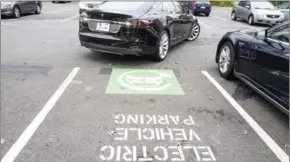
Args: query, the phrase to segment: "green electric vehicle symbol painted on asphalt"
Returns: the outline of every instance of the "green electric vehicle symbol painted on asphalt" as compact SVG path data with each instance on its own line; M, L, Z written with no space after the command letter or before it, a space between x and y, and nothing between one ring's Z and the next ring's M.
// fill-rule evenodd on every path
M142 69L138 70L126 69L113 69L106 93L110 93L133 94L171 94L180 95L184 94L184 93L177 80L172 70L148 70Z

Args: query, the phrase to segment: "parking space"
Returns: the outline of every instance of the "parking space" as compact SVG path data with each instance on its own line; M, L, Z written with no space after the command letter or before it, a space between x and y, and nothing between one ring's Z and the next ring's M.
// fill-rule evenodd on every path
M227 81L220 77L214 60L218 42L225 33L229 31L245 29L250 30L265 30L267 26L250 26L243 22L230 20L230 10L226 8L214 7L212 13L209 17L197 16L201 26L201 32L199 38L193 42L186 41L172 48L164 62L153 62L145 57L136 57L120 56L94 52L80 46L78 38L78 4L74 2L65 4L53 4L49 2L44 2L43 13L39 15L29 15L16 19L5 19L1 21L1 94L2 107L1 112L1 159L6 155L7 161L40 161L47 162L76 161L80 162L84 161L217 161L278 162L283 160L289 152L289 118L238 80ZM203 72L207 73L224 88L229 95L257 122L258 127L253 127L248 118L240 114L237 110ZM266 132L257 131L261 129Z
M1 157L3 157L10 147L11 147L27 126L42 108L44 103L49 99L51 95L59 85L62 81L64 76L71 70L69 69L55 69L51 67L45 66L42 67L38 66L1 65L1 70L2 73L1 78L1 103L2 107L1 112Z
M149 86L146 92L133 90L146 85L138 84L133 84L128 76L146 75L146 71L132 70L82 68L74 80L77 84L72 84L49 115L38 131L42 135L36 135L22 152L17 161L56 161L60 158L75 161L118 161L118 157L122 161L140 160L148 158L147 161L153 161L154 157L163 161L169 161L174 159L198 161L199 157L203 161L227 161L231 160L238 161L278 161L275 156L251 129L247 124L210 83L199 71L187 70L180 70L170 73L169 69L162 71L152 70L164 76L169 75L176 77L179 83L175 84L169 81L156 87L161 89L151 90ZM122 78L124 82L108 83L111 78ZM261 150L254 156L250 155L257 149ZM183 147L183 153L178 150L177 146ZM184 92L180 94L179 82ZM133 85L126 87L126 83L132 83ZM167 88L166 84L172 84L172 87ZM165 95L172 94L168 96L156 95L160 93ZM137 92L146 94L136 94Z

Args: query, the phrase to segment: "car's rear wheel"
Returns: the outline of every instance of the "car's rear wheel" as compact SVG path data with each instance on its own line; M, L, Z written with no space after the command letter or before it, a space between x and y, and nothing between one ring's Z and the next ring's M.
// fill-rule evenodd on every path
M234 11L233 11L231 15L231 19L234 20L238 19L237 18Z
M14 6L13 11L13 17L15 18L19 18L21 15L21 11L19 7L18 6Z
M233 48L233 45L229 42L228 41L224 43L219 50L218 67L219 72L222 77L226 79L232 79L233 77L234 64L235 60L235 56Z
M208 16L211 14L209 13L204 14L207 16Z
M169 36L167 32L165 31L163 31L160 36L158 44L158 48L155 53L154 55L154 59L157 61L161 61L165 59L167 55L169 48Z
M248 23L249 25L253 25L254 23L254 16L252 15L250 15L248 19Z
M200 25L198 23L194 23L191 31L190 35L187 40L192 41L196 40L198 37L200 33Z
M40 14L41 12L41 7L38 3L35 13L36 14Z

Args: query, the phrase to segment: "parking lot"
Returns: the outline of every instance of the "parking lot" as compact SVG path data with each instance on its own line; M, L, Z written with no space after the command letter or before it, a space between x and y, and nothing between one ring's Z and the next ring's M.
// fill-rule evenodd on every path
M210 161L225 162L229 161L248 162L268 162L289 161L289 117L281 112L238 80L228 81L220 77L214 58L216 53L217 43L226 32L243 29L252 30L260 30L268 28L260 25L250 26L243 21L231 21L229 8L214 7L210 16L197 16L202 31L195 42L184 42L172 48L165 61L155 62L142 57L129 57L93 52L80 46L78 35L78 4L74 2L65 4L54 4L50 2L44 2L42 13L38 15L26 15L18 19L2 18L1 23L1 141L1 159L20 162L56 162L73 161L77 162L130 161ZM136 93L136 83L140 83L137 76L153 74L157 76L157 90L150 92L150 86ZM172 88L166 88L168 84Z

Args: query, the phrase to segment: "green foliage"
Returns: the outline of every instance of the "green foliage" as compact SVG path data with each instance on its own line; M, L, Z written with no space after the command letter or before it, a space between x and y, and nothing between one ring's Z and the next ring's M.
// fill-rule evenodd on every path
M234 1L212 1L212 5L216 6L227 7L233 7L235 3Z
M271 2L274 6L280 5L281 4L287 2L287 1L268 1ZM288 2L289 2L289 1Z

